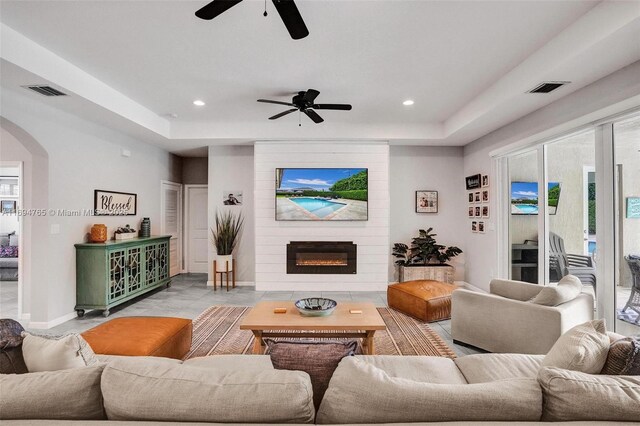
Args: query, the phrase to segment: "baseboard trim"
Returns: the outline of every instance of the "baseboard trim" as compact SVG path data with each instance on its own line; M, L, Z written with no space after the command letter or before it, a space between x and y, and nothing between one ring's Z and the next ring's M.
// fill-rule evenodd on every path
M77 317L76 311L72 312L52 320L47 322L28 322L28 328L35 329L49 329L66 322Z
M236 286L255 286L255 282L249 281L236 281ZM208 287L213 287L213 281L211 280L206 282ZM226 286L226 281L224 281L222 285ZM221 285L221 283L222 282L218 281L218 285ZM231 282L229 284L231 287Z

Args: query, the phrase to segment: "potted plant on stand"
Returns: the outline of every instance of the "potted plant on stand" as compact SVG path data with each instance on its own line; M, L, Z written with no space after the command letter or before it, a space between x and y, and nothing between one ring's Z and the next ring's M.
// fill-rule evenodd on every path
M413 238L411 242L411 246L401 243L395 243L393 247L392 255L398 259L395 262L399 269L399 282L421 279L428 279L445 282L453 283L453 274L454 268L446 263L463 252L460 248L453 246L448 247L437 243L434 238L437 234L430 232L434 229L429 227L426 231L421 229L418 236Z
M233 269L233 252L239 239L239 235L242 229L244 220L241 214L235 214L230 211L225 213L216 213L216 227L211 229L212 242L215 246L216 252L216 272L231 272Z

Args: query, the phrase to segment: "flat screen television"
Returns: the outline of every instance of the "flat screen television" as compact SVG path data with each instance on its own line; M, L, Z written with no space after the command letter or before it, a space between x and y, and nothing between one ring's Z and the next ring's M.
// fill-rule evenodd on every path
M538 215L538 182L511 182L511 214L516 215ZM560 195L560 183L556 182L548 182L548 210L550 215L555 215L557 211Z
M368 169L362 168L277 168L276 173L276 220L281 221L364 221L368 220Z

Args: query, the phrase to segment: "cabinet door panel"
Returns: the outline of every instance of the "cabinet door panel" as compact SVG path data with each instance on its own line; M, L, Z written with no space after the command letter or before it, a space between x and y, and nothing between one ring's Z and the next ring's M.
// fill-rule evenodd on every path
M153 285L157 282L158 278L157 269L158 244L150 244L145 246L144 245L145 257L146 261L145 268L145 277L144 286L149 286Z
M158 279L161 280L167 279L169 276L169 247L167 242L163 242L158 244Z
M116 300L126 295L126 262L125 249L115 250L109 252L109 280L108 297L109 301Z
M142 255L141 247L132 247L127 250L127 279L128 293L130 294L141 289L143 284Z

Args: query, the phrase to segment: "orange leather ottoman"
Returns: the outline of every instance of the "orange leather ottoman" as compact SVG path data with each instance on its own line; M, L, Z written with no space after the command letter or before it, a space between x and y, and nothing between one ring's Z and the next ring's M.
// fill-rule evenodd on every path
M150 356L182 359L190 349L192 340L192 321L188 319L167 317L125 317L113 319L82 333L82 337L86 340L96 354L132 356Z
M387 293L388 305L390 307L426 322L430 322L442 320L450 318L451 314L451 293L458 287L455 285L438 281L426 280L417 280L393 284L388 286Z

